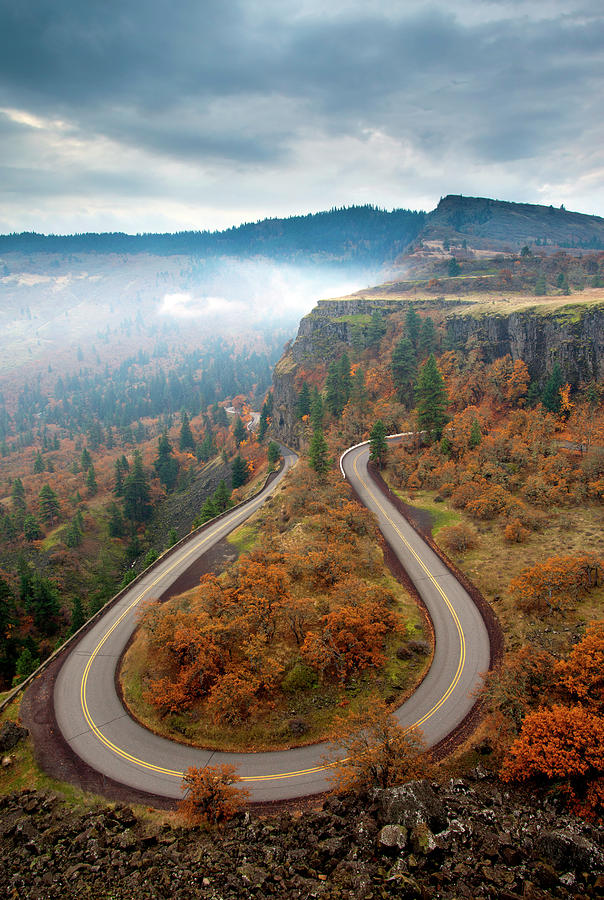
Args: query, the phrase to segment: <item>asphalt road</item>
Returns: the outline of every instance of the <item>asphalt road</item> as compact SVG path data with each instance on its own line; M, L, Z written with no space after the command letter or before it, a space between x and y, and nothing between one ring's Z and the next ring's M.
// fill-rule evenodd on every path
M54 696L56 718L62 734L74 752L96 770L118 782L164 797L181 797L181 775L188 767L229 763L236 766L254 801L290 799L323 791L328 783L322 760L328 749L326 744L265 753L222 753L183 746L152 734L129 717L115 689L115 667L136 625L136 608L140 602L161 594L188 568L195 559L240 524L263 503L295 461L295 456L286 451L284 472L258 498L215 523L162 562L119 601L71 650L57 677ZM366 446L352 450L343 459L343 469L365 504L378 516L380 528L417 586L433 620L437 647L430 671L415 694L398 710L397 716L404 725L420 724L429 745L437 742L459 724L474 703L472 693L479 683L479 673L489 665L489 643L485 626L472 601L441 562L400 515L369 482L366 470L368 451Z

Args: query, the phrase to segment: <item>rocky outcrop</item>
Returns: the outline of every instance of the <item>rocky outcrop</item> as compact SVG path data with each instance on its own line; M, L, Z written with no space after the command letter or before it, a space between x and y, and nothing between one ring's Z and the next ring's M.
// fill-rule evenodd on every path
M465 350L478 349L486 363L509 353L513 359L522 359L528 366L532 379L542 381L558 361L566 379L574 385L587 380L601 378L604 373L604 307L570 305L551 313L525 311L503 315L482 316L462 315L450 316L446 323L448 343L452 348Z
M376 792L369 802L353 797L327 799L321 809L296 815L285 811L262 819L248 812L219 832L151 824L123 806L78 809L61 802L55 795L27 791L0 799L0 890L5 897L45 898L111 897L115 900L159 898L225 900L244 898L323 898L327 900L382 900L389 898L497 898L503 900L600 897L604 888L604 861L601 829L567 815L549 800L514 792L477 769L470 778L450 781L440 786L422 782Z

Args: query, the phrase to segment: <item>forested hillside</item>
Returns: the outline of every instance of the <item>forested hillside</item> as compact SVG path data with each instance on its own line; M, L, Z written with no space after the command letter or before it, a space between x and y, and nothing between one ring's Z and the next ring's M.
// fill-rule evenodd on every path
M503 664L485 682L486 717L477 738L467 746L467 760L476 759L476 753L507 780L547 783L584 816L603 815L604 739L601 724L604 647L601 617L604 594L604 541L601 528L604 499L604 385L598 364L577 378L576 362L584 351L592 361L601 359L602 333L601 317L576 345L556 336L571 317L577 328L589 320L592 298L566 309L555 302L553 310L530 309L531 300L525 298L527 322L553 315L552 338L539 344L547 365L531 370L517 349L497 355L497 345L487 338L476 340L472 326L463 341L450 329L451 315L446 299L398 299L379 291L323 304L302 322L298 339L277 364L274 381L274 429L299 445L318 475L329 472L342 449L368 439L375 468L422 528L430 527L437 544L494 608L505 634L506 653ZM480 291L474 298L468 293L454 314L479 324L503 298ZM384 435L410 431L416 437L389 447ZM526 346L530 365L535 347Z
M65 236L26 233L0 236L0 253L16 252L81 253L147 253L160 255L179 254L211 257L220 256L235 256L239 258L262 256L277 260L334 261L348 265L358 263L379 265L401 253L421 229L426 214L400 208L389 212L370 205L348 207L282 219L268 219L255 223L248 223L222 231L190 231L173 234L153 234L131 235L120 233L71 235Z

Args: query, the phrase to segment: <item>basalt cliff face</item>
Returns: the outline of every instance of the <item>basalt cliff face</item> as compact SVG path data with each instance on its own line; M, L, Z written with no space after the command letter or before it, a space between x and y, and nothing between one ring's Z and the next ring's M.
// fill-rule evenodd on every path
M419 303L426 313L436 313L442 320L441 336L443 347L464 352L476 351L486 364L508 353L514 359L521 359L527 364L532 380L542 384L557 362L565 379L573 385L604 377L604 304L592 305L573 303L550 310L529 308L507 314L474 312L470 303L459 311L447 314L447 303L436 298ZM352 297L343 299L323 300L301 321L296 339L287 349L274 371L274 430L277 437L296 449L300 446L301 427L296 415L297 398L304 371L337 358L343 351L358 345L359 333L368 327L372 314L378 310L386 323L393 314L403 312L412 304L418 307L418 301L413 299Z

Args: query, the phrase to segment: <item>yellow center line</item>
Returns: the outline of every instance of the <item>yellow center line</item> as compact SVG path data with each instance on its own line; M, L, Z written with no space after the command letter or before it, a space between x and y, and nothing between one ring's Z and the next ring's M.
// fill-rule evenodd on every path
M94 660L107 640L133 608L164 578L192 554L197 552L203 545L213 538L218 536L219 532L208 536L192 547L185 555L155 578L148 587L139 594L118 618L101 639L92 653L85 668L80 688L81 705L86 720L91 730L102 744L121 758L145 769L156 773L182 779L184 772L156 765L140 759L117 746L104 735L94 721L89 711L86 693L88 678ZM416 552L386 512L358 471L357 464L361 454L354 461L355 473L382 513L432 582L443 599L455 623L460 640L460 654L457 670L451 683L443 695L426 714L405 729L419 727L439 710L455 688L461 676L465 660L465 637L457 614L442 588ZM299 777L324 771L338 763L316 765L302 770L282 773L241 777L241 782L260 782ZM248 514L246 509L236 518L245 518ZM234 525L232 521L228 523L228 530Z

